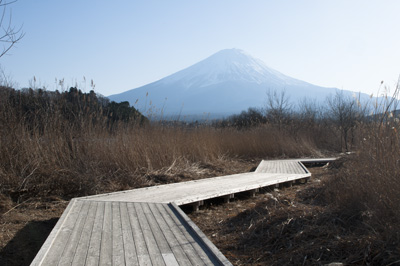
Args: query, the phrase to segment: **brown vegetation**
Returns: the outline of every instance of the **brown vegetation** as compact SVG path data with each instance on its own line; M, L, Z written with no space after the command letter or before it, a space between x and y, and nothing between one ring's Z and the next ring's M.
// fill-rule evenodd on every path
M377 234L382 234L397 243L400 242L400 197L400 185L399 181L400 175L400 162L399 123L391 121L384 124L375 124L365 129L364 138L356 153L352 154L347 160L340 162L340 166L333 177L327 181L326 186L325 195L341 212L351 216L361 216L364 223L368 225L371 231Z
M11 198L15 202L21 202L33 196L60 196L66 199L73 197L146 186L157 183L174 182L187 179L208 177L226 173L212 170L234 159L242 159L313 156L321 156L321 150L331 146L333 141L326 137L324 142L319 138L315 138L316 134L329 136L331 131L316 123L312 124L313 130L303 130L291 135L289 125L287 130L277 129L273 123L239 130L233 127L224 127L205 125L174 123L163 125L159 123L144 123L142 118L120 120L114 119L116 110L105 112L105 108L92 93L84 94L73 88L68 92L50 94L40 90L23 92L16 92L7 88L1 88L0 133L0 193Z
M109 103L92 92L85 94L73 88L68 92L50 93L39 90L16 91L2 87L0 91L0 213L4 231L0 236L2 247L27 223L27 219L9 215L30 206L33 211L44 202L63 202L74 197L206 177L249 171L262 158L318 157L349 150L356 152L337 163L332 175L305 192L293 188L278 199L276 192L263 196L261 201L238 208L222 207L221 213L228 209L229 218L208 221L206 211L198 213L204 218L193 218L207 233L207 224L225 225L209 236L235 264L300 264L308 262L315 264L337 261L360 264L392 263L400 258L399 245L400 200L398 179L400 166L399 123L396 117L391 117L392 102L384 103L384 110L369 118L351 99L333 98L329 106L330 110L324 112L305 102L300 112L294 112L284 108L270 108L270 113L253 109L221 122L204 124L175 122L165 123L148 121L126 103L118 104ZM221 236L226 241L222 246L213 234ZM14 222L20 224L12 231L6 231ZM61 208L53 211L53 217L59 215ZM208 216L219 218L215 213Z
M210 206L198 213L194 213L190 216L226 255L236 265L322 265L334 262L339 262L345 265L400 265L400 184L398 180L400 176L400 155L399 136L400 124L395 112L389 111L396 108L394 98L387 97L380 103L376 104L375 115L364 120L346 121L351 116L348 109L340 114L337 123L341 139L345 141L356 136L360 139L355 152L338 160L323 170L312 169L314 182L304 188L292 188L260 195L257 200L248 200L241 202L235 202L222 206ZM336 101L339 110L343 110L341 101ZM348 149L351 145L343 144L344 149Z
M325 265L336 262L345 265L398 265L400 258L399 242L395 237L391 238L372 230L365 216L354 213L350 214L332 206L325 196L325 185L337 171L336 167L309 168L314 175L309 184L276 190L264 191L255 198L244 198L223 205L212 203L197 212L189 213L190 217L234 265ZM398 231L392 230L394 234Z

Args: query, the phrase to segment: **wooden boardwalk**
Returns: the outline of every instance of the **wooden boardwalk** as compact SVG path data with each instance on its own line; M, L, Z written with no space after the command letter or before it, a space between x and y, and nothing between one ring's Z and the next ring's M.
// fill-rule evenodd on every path
M177 205L192 204L197 208L205 200L210 198L223 197L229 200L236 193L247 191L255 192L259 188L308 178L312 176L300 160L278 160L276 161L262 161L255 172L199 180L105 194L73 199L68 206L33 261L31 265L232 265L225 257Z
M255 171L255 173L275 173L288 174L305 175L309 175L310 173L301 161L293 160L268 160L270 161L263 160L260 164Z
M264 187L295 180L308 178L312 174L303 172L302 174L261 173L250 173L231 175L185 182L156 186L131 190L103 195L99 195L83 198L88 200L107 201L122 201L145 202L168 203L173 202L179 205L194 203L214 198L228 196L237 193L254 190Z

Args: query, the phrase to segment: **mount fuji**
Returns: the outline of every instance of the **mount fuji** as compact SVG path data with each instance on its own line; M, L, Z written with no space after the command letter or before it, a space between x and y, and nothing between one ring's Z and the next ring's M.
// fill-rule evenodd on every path
M146 115L149 111L156 114L161 114L165 117L181 116L192 117L201 117L208 116L214 118L226 116L246 110L250 107L264 107L268 90L278 91L283 90L293 103L306 98L311 98L319 101L324 100L329 95L334 93L339 89L322 87L292 78L266 66L263 62L238 49L224 49L187 68L152 83L122 93L109 96L109 99L118 102L127 101Z

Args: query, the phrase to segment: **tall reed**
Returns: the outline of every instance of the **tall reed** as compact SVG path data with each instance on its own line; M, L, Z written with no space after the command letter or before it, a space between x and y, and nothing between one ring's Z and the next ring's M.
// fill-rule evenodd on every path
M400 140L400 123L399 118L396 114L398 93L400 89L398 85L393 95L384 97L375 103L375 110L369 121L363 125L363 129L360 135L362 140L356 153L350 156L344 163L333 179L329 180L326 185L327 198L345 213L351 216L359 216L377 232L384 232L391 237L396 236L400 241L400 235L393 234L393 232L399 232L400 226Z
M216 172L212 170L232 160L255 158L283 158L319 155L319 147L313 139L313 131L297 133L295 137L288 132L279 130L273 125L265 124L244 130L240 130L230 127L223 128L207 125L185 126L181 124L138 123L138 119L130 121L112 120L113 114L105 114L103 108L90 101L90 95L80 95L78 91L73 90L66 96L74 98L74 104L59 95L30 90L24 94L2 88L0 102L0 193L11 196L16 201L35 196L59 195L66 198L151 185L160 182L171 182L180 181L179 175L188 178L203 178L226 173L230 170Z

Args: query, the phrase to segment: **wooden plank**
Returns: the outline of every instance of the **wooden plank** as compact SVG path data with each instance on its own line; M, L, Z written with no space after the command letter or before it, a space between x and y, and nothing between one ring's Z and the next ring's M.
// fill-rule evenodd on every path
M175 213L173 213L169 205L164 204L162 205L157 204L157 207L164 218L165 221L177 240L180 246L191 263L193 265L205 265L205 263L198 252L195 250L194 246L196 245L195 241L192 236L188 233L177 217Z
M179 264L174 255L174 254L171 253L165 254L163 252L162 256L164 260L165 265L168 266L179 266Z
M181 265L190 265L190 262L175 236L168 225L165 219L171 220L171 217L167 215L162 215L167 213L161 211L165 209L160 206L161 210L157 206L162 204L153 203L149 203L148 205L153 215L159 226L161 231L164 235L176 261ZM172 260L169 255L167 260ZM166 262L167 266L169 263ZM173 263L173 261L170 262Z
M309 171L302 162L298 162L301 167L303 168L306 173L311 173Z
M63 227L67 220L74 213L73 208L77 208L76 199L72 199L58 221L39 251L35 257L31 264L33 266L42 265L44 260L49 261L49 258L47 258L47 254L50 257L57 258L56 256L52 256L50 252L51 251L55 253L59 250L59 254L62 255L63 246L61 249L62 241L57 241L57 243L54 243L61 232L61 228ZM65 237L69 235L67 234L59 238L65 241L65 245L67 240Z
M188 189L195 188L204 185L202 186L206 187L216 182L223 183L227 180L235 179L239 178L246 179L250 178L255 173L243 173L245 174L240 174L197 180L171 184L165 185L155 186L146 188L130 190L122 192L118 192L101 195L97 195L89 197L81 198L84 199L91 199L103 201L122 201L133 202L131 201L140 202L156 202L160 203L159 197L165 197L166 194L171 194L170 190L177 189L188 195L193 194ZM169 196L173 198L173 195Z
M143 203L141 205L148 222L158 247L160 251L166 265L178 265L178 262L176 260L172 250L165 236L163 231L161 230L157 220L152 211L150 208L148 203ZM174 259L171 258L173 257Z
M174 202L180 205L199 201L245 191L284 182L290 179L300 179L309 176L309 174L298 175L273 173L244 173L246 174L241 174L201 180L196 182L185 182L165 185L143 189L132 190L124 194L117 193L95 198L94 199L104 201L123 201L146 202L152 202L165 203Z
M137 265L139 264L136 252L136 249L134 240L133 236L132 227L129 216L128 212L127 203L124 202L120 203L121 218L122 228L123 242L124 248L125 262L127 266L132 265Z
M131 228L132 228L133 237L135 244L136 251L139 265L143 266L146 265L152 265L150 257L144 237L143 232L140 225L138 215L135 208L134 203L127 203L128 214L130 219Z
M278 183L287 182L285 181L304 178L309 176L309 174L299 175L277 174L270 179L260 178L253 180L246 181L245 179L234 182L227 184L221 184L217 183L213 184L208 184L213 187L207 187L191 188L192 195L180 195L178 191L174 191L174 195L176 198L172 201L180 205L207 199L211 198L220 197L225 195L238 193L258 188L265 187Z
M87 258L86 261L86 265L90 266L99 265L100 255L100 247L102 239L103 222L104 222L105 203L103 202L96 202L97 204L97 208L93 226L92 231L91 237L89 245Z
M246 180L256 178L270 178L272 173L288 173L307 174L309 173L301 163L301 159L296 160L287 160L265 161L261 162L255 173L248 173L212 178L165 185L157 186L146 188L125 191L87 197L83 199L91 199L108 201L147 202L161 202L165 203L174 202L174 193L168 193L172 190L176 191L181 190L179 197L184 197L184 190L188 196L190 193L190 188L199 187L203 186L203 188L210 187L219 182L225 182L240 179L240 178ZM265 174L265 176L256 176L264 172L270 172ZM277 180L277 182L284 182L281 180ZM309 159L312 160L317 161L317 159Z
M141 205L143 212L146 217L149 227L154 237L154 239L157 244L159 250L161 254L165 254L172 253L172 250L171 250L169 245L155 218L148 205L148 203L143 203L139 205Z
M142 203L134 203L134 204L139 221L143 234L152 264L155 265L165 265L165 264L158 246L152 231L148 222L145 214L142 207Z
M112 213L111 202L107 202L105 203L104 214L102 231L102 235L100 251L100 265L112 265Z
M208 257L212 264L210 265L232 265L228 260L210 240L206 236L195 224L174 202L168 205L171 208L172 212L176 213L182 223L190 234L194 237L196 237L196 241L201 247Z
M309 173L302 163L300 161L296 160L283 160L267 161L263 160L259 165L256 170L255 172L258 173L281 173L296 174L300 174Z
M301 163L306 164L311 164L328 163L337 160L338 158L333 157L331 158L304 158L298 159Z
M176 210L176 209L169 204L168 206L168 210L171 214L171 216L181 231L185 236L186 238L191 244L194 250L196 255L199 256L202 261L203 266L204 265L215 265L215 261L212 261L213 257L210 253L210 251L204 246L202 241L198 238L198 235L194 233L190 226L188 226L188 225L182 217ZM196 265L200 265L198 264L193 264Z
M289 162L288 164L287 171L286 169L285 173L291 173L298 174L299 172L298 164L297 161L292 161L294 162Z
M80 212L83 205L84 201L79 201L75 201L75 206L71 209L69 214L64 223L60 229L58 234L50 248L48 255L44 259L41 265L58 265L59 262L69 241L75 226L79 217Z
M113 261L112 265L118 266L119 265L125 265L125 259L124 248L122 232L122 225L120 211L120 203L118 202L113 202L112 205L112 261Z
M74 227L72 231L71 232L69 239L61 257L58 263L58 265L62 266L67 265L71 265L75 254L77 249L78 244L80 240L86 219L87 219L87 215L91 202L87 201L83 201L83 204L78 216Z
M97 203L95 202L88 202L89 207L86 220L83 226L83 228L78 245L77 246L75 255L73 258L72 265L76 266L77 265L83 265L85 264L88 252L90 241L92 234L92 229L94 224L96 212L97 210Z

